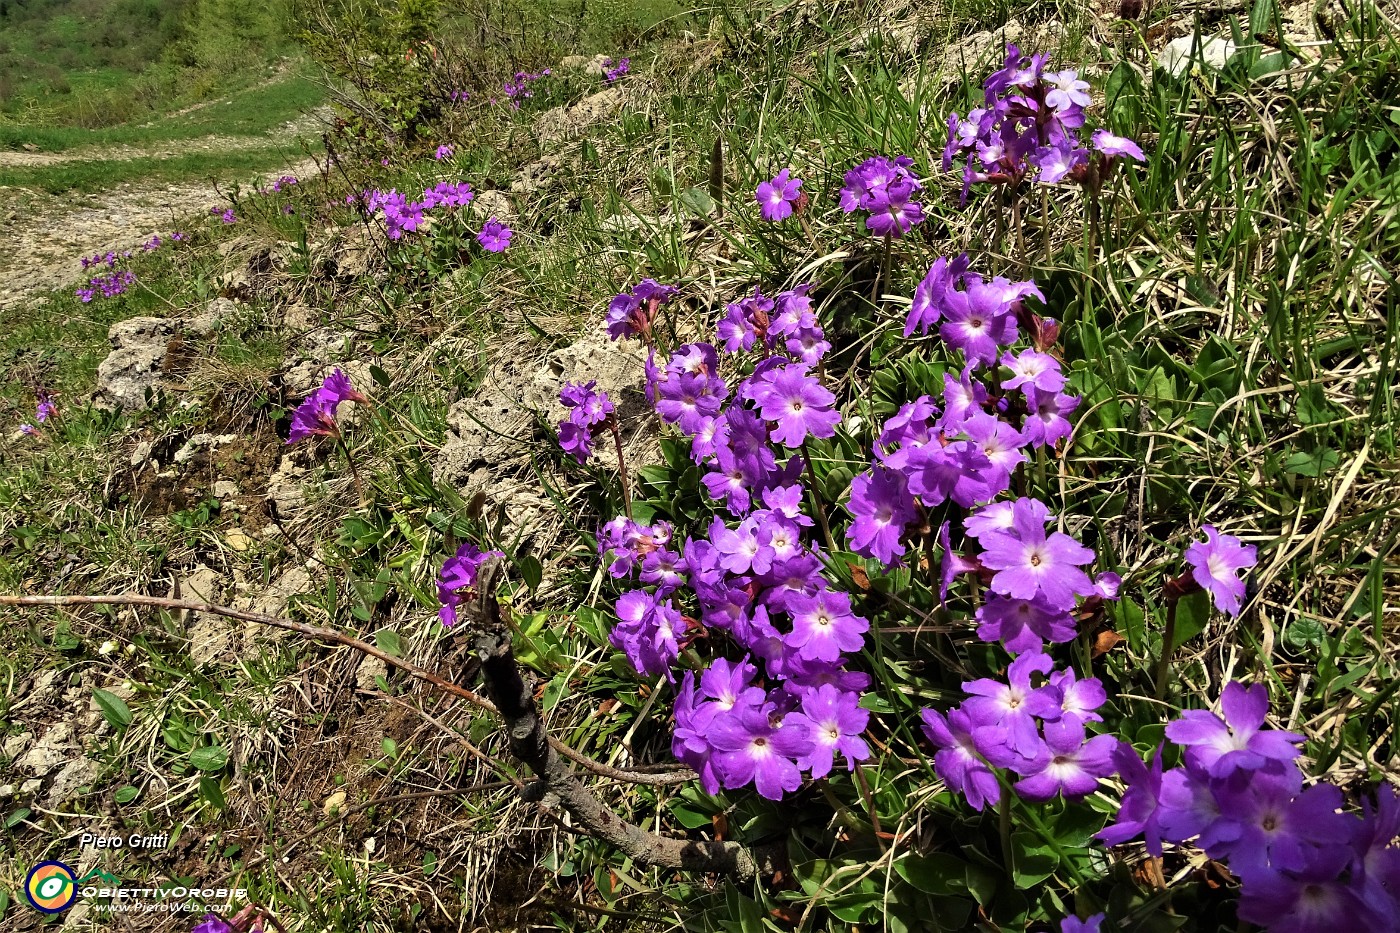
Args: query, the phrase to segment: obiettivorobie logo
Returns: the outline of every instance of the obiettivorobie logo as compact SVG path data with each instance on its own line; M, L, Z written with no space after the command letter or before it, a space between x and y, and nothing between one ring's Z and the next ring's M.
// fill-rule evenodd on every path
M34 908L46 914L57 914L73 906L79 897L103 899L94 907L100 911L131 911L202 912L212 905L226 906L234 901L246 898L248 892L243 888L202 888L195 886L125 887L120 878L96 867L80 878L68 864L57 861L44 861L31 869L26 879L25 897Z
M120 885L120 879L98 868L93 869L81 878L77 878L72 868L63 862L55 861L45 861L33 867L26 878L25 895L30 904L40 911L49 914L59 913L71 907L76 900L81 886L94 879Z

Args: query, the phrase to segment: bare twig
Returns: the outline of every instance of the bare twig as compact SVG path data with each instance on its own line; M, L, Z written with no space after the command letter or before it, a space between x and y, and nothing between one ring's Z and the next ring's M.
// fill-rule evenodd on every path
M470 604L476 619L476 643L486 687L506 725L512 752L532 769L538 780L532 798L539 799L550 793L591 835L606 841L634 860L650 866L727 874L744 881L773 868L773 853L725 841L676 839L656 835L626 821L603 805L580 781L549 742L532 693L513 656L509 629L502 619L495 592L504 564L500 558L492 558L480 567L476 599Z
M468 703L487 712L500 715L498 709L489 700L434 673L381 650L366 642L334 630L209 603L133 594L42 596L17 596L0 594L0 605L31 606L134 605L213 614L297 632L311 638L354 648ZM594 774L625 782L650 785L668 785L688 782L696 777L693 771L683 768L654 772L643 772L618 769L589 758L550 736L549 744L558 752Z

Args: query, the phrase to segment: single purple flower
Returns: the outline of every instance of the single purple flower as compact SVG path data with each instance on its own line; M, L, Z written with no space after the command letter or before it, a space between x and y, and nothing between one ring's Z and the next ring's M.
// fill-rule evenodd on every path
M1045 723L1044 738L1049 754L1041 770L1018 781L1015 788L1020 796L1031 801L1043 802L1059 794L1067 800L1077 800L1087 796L1097 788L1099 780L1114 773L1113 750L1121 743L1112 735L1098 735L1086 740L1084 724L1076 718L1063 718L1058 721Z
M1265 730L1264 725L1268 710L1268 689L1261 683L1248 688L1235 680L1225 686L1221 699L1224 719L1206 710L1185 710L1179 719L1167 725L1166 736L1174 742L1187 747L1187 760L1219 779L1227 778L1238 770L1257 772L1271 763L1288 766L1300 753L1296 745L1305 741L1303 736L1280 730Z
M766 221L782 221L793 214L793 203L800 197L800 189L803 183L801 179L790 179L790 170L785 168L778 173L771 181L762 182L757 186L755 197L760 207L761 214Z
M762 709L742 709L713 723L711 740L716 751L715 760L726 788L736 789L752 782L760 795L770 800L781 800L784 794L800 787L803 778L795 759L811 754L813 741L810 722L801 713L788 713L776 726L768 712Z
M1072 916L1064 918L1061 924L1060 933L1100 933L1101 925L1105 918L1105 913L1099 912L1082 921Z
M1219 534L1213 525L1204 525L1202 531L1206 537L1206 542L1194 542L1186 549L1185 557L1195 581L1206 591L1217 608L1233 617L1239 614L1246 589L1245 581L1237 576L1239 571L1251 569L1257 562L1257 550L1253 545L1245 546L1237 536Z
M446 160L453 158L455 150L453 146L448 144L444 144L437 147L434 154L434 158L439 161Z
M1126 743L1120 743L1113 751L1113 763L1126 785L1116 822L1097 833L1095 837L1109 846L1120 845L1142 836L1148 855L1161 858L1163 833L1159 823L1159 811L1162 792L1162 745L1158 746L1149 765L1144 763L1132 746Z
M477 241L485 250L495 253L503 252L510 244L514 231L500 223L493 215L485 224L476 237Z
M893 566L906 551L902 538L906 527L918 517L914 501L903 474L875 464L870 471L856 476L852 481L848 507L854 519L847 531L847 537L856 553L879 559L888 567Z
M869 621L852 613L849 597L842 592L825 590L812 595L794 594L787 597L786 606L793 620L794 629L784 640L801 658L822 661L837 661L843 654L859 651L864 643L864 635L869 629Z
M995 572L990 589L1003 595L1028 600L1040 596L1047 607L1069 610L1074 607L1076 595L1087 595L1093 592L1093 584L1081 567L1094 559L1094 553L1064 533L1055 532L1047 536L1038 510L1026 508L1016 514L1012 532L989 532L981 540L984 549L980 558L983 565Z
M445 561L440 571L437 586L441 607L438 615L443 626L451 627L457 622L457 606L462 602L464 592L469 597L476 585L479 568L489 557L504 557L503 552L495 550L484 552L470 542L461 545L453 556Z
M1128 157L1140 162L1145 161L1145 155L1142 149L1133 141L1124 137L1117 136L1105 129L1100 129L1095 131L1092 137L1092 144L1095 149L1106 156L1115 157Z
M777 425L771 432L772 439L791 448L801 447L807 437L820 438L832 437L841 418L840 413L833 410L835 396L814 377L809 375L807 366L792 362L765 373L756 390L756 396L763 418Z
M972 808L980 811L989 803L995 806L1000 801L1001 789L996 775L982 757L973 736L974 721L965 710L954 708L946 716L933 709L922 709L923 731L931 742L939 748L934 760L935 771L951 791L963 794Z
M870 713L859 706L859 696L828 684L805 693L802 698L801 710L811 724L812 750L797 760L798 767L810 771L812 778L823 778L833 770L835 752L840 752L845 759L848 770L853 770L857 762L870 758L870 749L860 735L867 728Z

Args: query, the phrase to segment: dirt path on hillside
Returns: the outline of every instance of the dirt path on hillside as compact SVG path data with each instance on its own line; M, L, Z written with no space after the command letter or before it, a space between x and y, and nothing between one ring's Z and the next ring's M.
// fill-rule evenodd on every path
M85 280L80 258L89 255L135 248L155 234L163 236L203 221L210 208L223 203L217 189L207 182L189 184L143 183L123 184L96 194L77 196L56 196L23 188L0 186L0 230L4 231L0 260L0 311L14 307L39 292L73 286ZM318 170L314 160L304 160L281 170L299 176Z

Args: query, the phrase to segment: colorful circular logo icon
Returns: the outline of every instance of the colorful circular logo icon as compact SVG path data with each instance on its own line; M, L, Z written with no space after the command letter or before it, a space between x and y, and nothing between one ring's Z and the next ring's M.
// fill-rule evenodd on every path
M72 906L78 895L76 877L72 869L64 863L56 861L47 861L37 864L28 874L25 887L26 899L39 911L50 914L56 914Z

